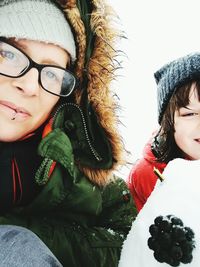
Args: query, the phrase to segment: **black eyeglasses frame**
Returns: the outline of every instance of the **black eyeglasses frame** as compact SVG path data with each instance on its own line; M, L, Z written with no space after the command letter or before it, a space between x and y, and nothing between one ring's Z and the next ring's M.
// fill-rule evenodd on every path
M18 47L14 45L5 38L4 37L0 37L0 42L3 42L13 47L18 50L27 58L29 62L29 66L19 75L15 76L8 75L0 72L0 76L1 75L11 78L19 78L26 74L30 69L35 68L38 70L38 82L41 87L46 91L51 94L61 97L67 97L73 92L76 87L77 83L77 78L72 72L65 68L60 67L55 65L47 64L39 64L36 62L21 49ZM60 95L52 92L43 87L41 80L41 72L43 68L47 68L45 67L51 67L63 70L66 72L67 72L74 77L74 86L70 93L66 95Z

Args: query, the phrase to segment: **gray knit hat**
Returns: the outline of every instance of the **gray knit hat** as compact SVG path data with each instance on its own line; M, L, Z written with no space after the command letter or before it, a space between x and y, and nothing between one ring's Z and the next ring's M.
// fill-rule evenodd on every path
M73 35L69 24L60 8L55 3L55 1L51 0L0 0L0 36L7 37L14 37L22 39L27 39L41 41L58 45L66 50L70 55L73 62L76 58L76 49Z
M177 59L165 65L157 71L154 75L157 84L158 116L158 122L161 123L162 118L168 104L172 95L175 91L178 88L191 80L200 79L200 53L193 53Z

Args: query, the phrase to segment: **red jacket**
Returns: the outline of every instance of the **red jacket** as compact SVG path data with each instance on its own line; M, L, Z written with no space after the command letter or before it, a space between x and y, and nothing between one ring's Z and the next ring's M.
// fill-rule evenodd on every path
M156 168L162 173L167 164L166 163L162 163L156 162L156 159L151 149L151 143L148 143L145 147L143 153L143 158L137 160L130 173L128 180L128 186L129 188L136 205L138 211L142 208L154 188L157 178L156 174L154 174L153 170L154 166Z

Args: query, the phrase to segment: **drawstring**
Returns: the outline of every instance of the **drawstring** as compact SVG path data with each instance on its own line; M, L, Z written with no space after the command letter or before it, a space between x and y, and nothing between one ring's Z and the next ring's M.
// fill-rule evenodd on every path
M22 188L21 177L18 165L16 159L14 159L16 158L12 159L12 170L13 186L13 202L14 204L21 201L22 197ZM19 197L17 197L17 192L19 192ZM18 188L17 186L18 183Z
M35 175L35 179L38 185L42 185L46 184L49 179L50 176L54 168L56 163L52 160L47 158L43 158L45 159L43 160Z

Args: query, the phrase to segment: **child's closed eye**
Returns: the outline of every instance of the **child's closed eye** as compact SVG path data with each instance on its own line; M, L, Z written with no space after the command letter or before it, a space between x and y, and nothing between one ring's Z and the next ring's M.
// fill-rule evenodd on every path
M200 115L200 114L199 110L187 107L181 107L179 110L179 116L182 117L194 117Z
M183 117L188 117L197 116L200 114L196 112L188 112L186 113L180 113L180 116Z

